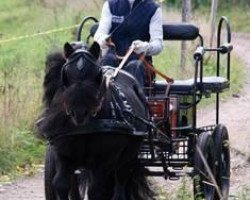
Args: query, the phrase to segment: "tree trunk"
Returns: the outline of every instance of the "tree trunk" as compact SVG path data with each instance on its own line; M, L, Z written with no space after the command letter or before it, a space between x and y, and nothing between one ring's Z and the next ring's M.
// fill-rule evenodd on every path
M182 22L190 22L191 18L191 0L182 0ZM184 69L186 68L186 59L187 49L187 45L185 41L182 41L181 44L181 68Z
M210 21L211 34L210 35L210 47L213 47L213 43L215 32L216 31L215 28L215 24L216 16L218 5L218 0L212 0L211 8Z

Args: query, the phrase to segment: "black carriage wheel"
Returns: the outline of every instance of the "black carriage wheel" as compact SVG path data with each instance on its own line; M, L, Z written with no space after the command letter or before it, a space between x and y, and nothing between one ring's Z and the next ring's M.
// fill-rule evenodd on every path
M212 182L207 169L205 166L203 161L199 153L196 148L194 164L194 170L195 174L194 179L194 199L196 200L201 199L212 200L214 199L215 189ZM197 142L197 145L200 149L213 175L215 174L215 160L214 143L212 137L209 133L205 132L204 132L199 135Z
M45 161L44 181L45 189L45 199L48 200L56 200L57 198L56 199L57 196L52 183L54 177L56 173L55 156L56 156L52 146L48 145L47 147ZM88 179L87 174L82 172L82 173L73 175L71 181L71 186L70 195L69 193L70 200L84 200L86 189Z
M219 187L220 188L223 199L228 199L230 183L230 157L229 138L227 129L225 126L218 124L220 125L217 125L213 133L213 138L215 146L216 158L216 163L215 161L216 167L216 180ZM217 193L215 195L215 200L219 200L220 199Z
M45 163L44 180L45 192L45 196L46 200L54 200L56 199L56 195L55 191L53 187L52 181L54 177L56 172L55 163L55 153L52 146L50 145L48 145L46 151Z

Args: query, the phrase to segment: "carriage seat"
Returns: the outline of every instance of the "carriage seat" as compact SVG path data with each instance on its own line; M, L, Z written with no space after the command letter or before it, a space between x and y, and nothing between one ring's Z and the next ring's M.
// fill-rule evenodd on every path
M229 88L230 84L230 83L227 78L221 77L212 76L210 77L203 77L202 82L200 82L200 79L197 79L197 84L194 83L194 79L182 80L177 80L171 85L170 90L170 94L174 94L189 95L193 94L197 91L199 90L203 93L219 93ZM153 92L156 94L164 94L166 90L167 85L166 81L160 80L156 80L153 87Z

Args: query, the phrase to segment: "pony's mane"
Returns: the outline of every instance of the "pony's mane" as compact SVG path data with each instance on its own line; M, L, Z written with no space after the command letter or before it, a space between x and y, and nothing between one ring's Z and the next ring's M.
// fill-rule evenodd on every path
M46 61L45 65L46 64L44 81L43 83L44 91L43 100L45 107L49 107L53 99L53 98L58 90L58 89L62 87L61 72L63 66L66 61L66 59L65 59L62 51L56 51L58 52L53 52L48 55L47 54Z

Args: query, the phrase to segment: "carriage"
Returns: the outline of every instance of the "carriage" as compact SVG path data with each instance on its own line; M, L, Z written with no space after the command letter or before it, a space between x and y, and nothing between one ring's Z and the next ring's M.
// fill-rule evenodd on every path
M177 24L163 24L164 40L168 40L189 41L198 40L199 44L194 53L194 78L187 80L179 80L171 81L153 80L148 86L144 88L150 113L150 120L143 121L148 127L148 131L145 135L138 156L140 163L147 168L147 176L158 176L173 180L178 180L181 176L190 175L193 179L194 199L227 199L229 194L230 172L230 161L229 138L227 128L219 122L220 100L220 94L230 88L230 53L233 48L231 44L231 32L229 23L226 17L222 17L219 22L217 37L217 48L205 48L203 38L200 34L199 30L195 25L183 23ZM215 124L197 127L197 104L205 97L209 97L214 93L216 96L216 101ZM207 77L203 75L203 57L205 53L212 51L217 53L216 75ZM46 158L45 172L46 194L48 200L51 200L50 195L51 176L54 174L53 161L51 158L50 150L48 150ZM84 28L89 21L95 22L91 28L89 34L84 42L87 46L91 37L93 37L98 25L98 20L93 17L85 17L79 27L77 33L77 40L82 42L81 35ZM226 55L226 77L221 77L221 57ZM226 44L221 42L221 34L226 32ZM113 127L105 125L110 129ZM225 32L222 31L225 26Z

